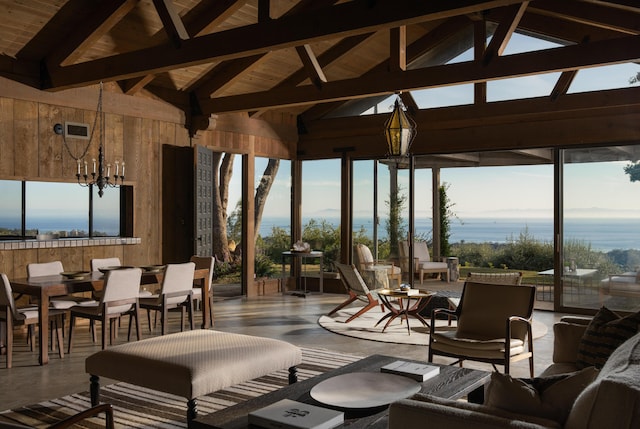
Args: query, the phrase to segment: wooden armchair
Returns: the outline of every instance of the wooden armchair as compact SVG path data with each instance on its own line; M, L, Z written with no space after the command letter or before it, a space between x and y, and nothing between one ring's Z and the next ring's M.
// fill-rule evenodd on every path
M334 263L340 275L340 277L349 295L346 300L327 314L331 315L357 300L364 302L365 306L349 318L345 323L349 322L375 307L382 304L379 303L377 293L368 288L355 266L346 264Z
M434 354L457 358L456 362L461 364L465 360L470 360L491 363L495 368L495 364L504 365L504 370L508 375L510 363L529 358L530 374L534 377L533 344L531 325L536 287L524 285L516 287L508 285L466 282L462 294L461 301L455 311L448 309L436 309L432 310L428 358L429 362L433 361ZM435 319L438 314L450 315L458 319L457 330L436 331Z
M369 247L363 244L357 244L355 247L356 259L357 263L356 268L361 271L379 268L380 269L384 268L386 269L389 280L395 280L397 283L397 287L400 287L402 278L402 271L400 267L396 266L391 262L382 260L375 260Z

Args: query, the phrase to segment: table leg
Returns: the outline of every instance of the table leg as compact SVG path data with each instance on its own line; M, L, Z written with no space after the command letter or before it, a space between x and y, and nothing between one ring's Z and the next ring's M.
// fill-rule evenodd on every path
M213 326L213 320L210 320L210 300L209 293L211 293L210 288L209 276L207 275L205 278L201 279L202 291L202 310L203 314L202 323L202 329L207 329Z
M41 293L39 301L39 319L38 323L39 333L39 361L40 365L48 364L48 348L49 326L48 319L49 321L49 297L43 293Z

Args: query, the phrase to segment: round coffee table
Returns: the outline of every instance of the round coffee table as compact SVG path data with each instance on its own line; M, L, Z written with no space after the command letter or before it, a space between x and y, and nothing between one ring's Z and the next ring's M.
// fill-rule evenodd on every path
M405 291L399 291L391 289L381 289L376 291L382 303L389 311L374 325L377 326L386 319L388 319L382 330L383 333L388 325L399 316L407 321L407 331L410 336L409 317L413 317L420 321L425 326L429 327L429 323L424 319L420 313L435 294L435 292L427 291L421 291L418 293L410 294Z

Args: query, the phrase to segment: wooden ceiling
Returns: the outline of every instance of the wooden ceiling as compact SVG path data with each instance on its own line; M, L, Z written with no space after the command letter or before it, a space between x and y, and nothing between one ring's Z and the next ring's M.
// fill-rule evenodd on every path
M434 138L449 139L453 153L472 150L453 130L466 128L475 117L477 125L507 128L504 121L516 123L546 114L562 121L567 112L583 112L606 108L608 112L635 113L640 96L637 87L583 99L565 94L577 70L600 65L640 61L640 2L636 0L482 0L361 0L345 1L311 0L0 0L0 75L46 91L57 91L109 82L108 88L136 97L156 97L181 108L190 119L237 112L256 118L271 110L299 117L302 156L326 156L317 151L335 151L337 144L327 143L310 149L317 139L356 148L380 121L340 124L338 116L357 114L393 92L469 83L476 83L476 105L443 113L419 111L407 93L402 96L416 117L420 130L429 130ZM526 109L515 104L488 107L482 97L486 81L551 72L562 72L554 90L545 100L533 100ZM505 56L501 55L514 30L562 43L562 48ZM446 61L475 45L476 61L445 65ZM528 148L545 146L524 141L520 145ZM328 135L327 127L333 127L334 135ZM486 36L493 36L485 47Z

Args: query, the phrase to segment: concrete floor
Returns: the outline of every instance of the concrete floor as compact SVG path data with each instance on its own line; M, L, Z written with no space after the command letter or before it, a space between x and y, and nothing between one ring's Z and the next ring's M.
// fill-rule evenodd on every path
M215 303L214 310L215 330L275 338L305 347L328 349L356 355L384 354L393 356L427 360L427 349L423 346L391 344L356 339L331 333L318 325L317 320L345 299L345 295L333 294L312 294L305 298L277 295L249 299L243 298L226 299ZM37 353L29 351L24 335L16 337L13 368L6 370L4 356L0 357L0 411L82 391L88 390L89 381L84 369L84 361L87 356L101 349L99 344L92 344L87 326L79 326L74 333L74 349L61 360L56 353L50 351L50 364L40 367L37 362ZM562 315L546 311L536 311L534 317L549 328L546 335L534 341L536 375L550 364L553 344L553 324ZM528 365L526 360L513 365L511 375L528 377ZM143 339L158 334L159 328L153 335L148 332L145 315L141 318ZM175 313L172 317L170 332L177 332L179 328L179 315ZM469 362L465 366L491 371L491 365ZM126 342L126 323L123 323L117 343ZM451 361L444 358L436 358L438 363L447 363ZM195 322L201 323L199 315Z

